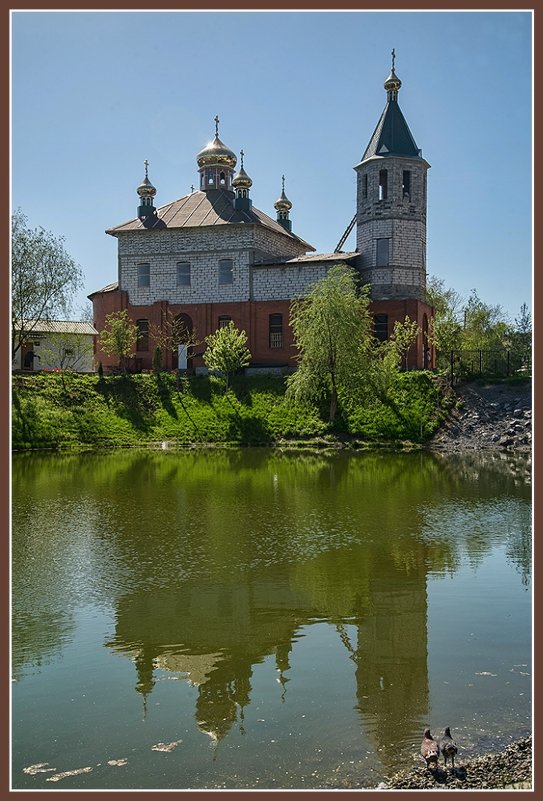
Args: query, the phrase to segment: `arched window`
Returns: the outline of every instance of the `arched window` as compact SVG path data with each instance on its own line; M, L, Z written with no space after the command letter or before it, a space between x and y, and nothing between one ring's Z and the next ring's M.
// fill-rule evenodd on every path
M221 315L218 319L218 327L219 329L223 328L227 328L232 320L231 316L225 315Z
M226 181L225 174L224 172L221 172L219 176L219 181L221 185L225 185Z
M137 282L138 288L150 287L150 263L142 263L137 266Z
M146 319L139 319L136 321L137 333L137 337L136 350L139 352L147 352L149 349L149 321Z
M225 285L233 283L233 263L232 259L220 259L219 262L219 285Z
M388 314L375 314L374 317L374 335L379 341L383 342L388 339Z
M269 314L269 345L270 349L283 347L283 315L279 313Z

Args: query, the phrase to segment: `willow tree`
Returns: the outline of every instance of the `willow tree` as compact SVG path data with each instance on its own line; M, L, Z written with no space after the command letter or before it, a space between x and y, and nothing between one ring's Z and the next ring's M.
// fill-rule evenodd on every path
M33 229L29 227L26 217L19 208L12 216L11 241L11 319L12 359L16 355L22 345L42 321L69 317L74 296L81 287L83 278L81 268L65 250L63 238L41 228Z
M326 277L317 282L306 297L291 304L290 321L297 350L298 369L287 380L287 395L297 400L315 400L326 398L329 402L329 422L333 423L342 402L352 400L359 395L369 375L374 349L373 322L369 312L369 287L358 287L358 275L352 268L342 265L336 265L330 269Z

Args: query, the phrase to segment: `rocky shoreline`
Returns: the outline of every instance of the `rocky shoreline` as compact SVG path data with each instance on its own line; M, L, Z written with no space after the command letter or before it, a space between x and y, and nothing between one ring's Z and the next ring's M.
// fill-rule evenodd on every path
M473 382L459 385L454 390L457 399L456 404L446 421L428 444L432 448L443 450L487 449L530 452L532 443L532 384L530 379L517 384L482 384Z
M445 770L441 759L438 769L428 770L424 765L395 775L378 786L378 790L403 789L464 790L479 789L532 789L532 736L529 735L514 742L498 753L491 753L464 761L458 756L454 770L450 766Z

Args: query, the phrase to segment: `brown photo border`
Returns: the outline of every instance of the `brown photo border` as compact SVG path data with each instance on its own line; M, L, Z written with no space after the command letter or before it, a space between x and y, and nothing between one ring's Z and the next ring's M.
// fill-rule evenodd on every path
M542 75L542 1L537 0L519 9L512 3L482 1L471 5L452 0L442 6L427 2L410 3L400 0L385 8L370 2L343 2L335 10L321 0L294 2L258 3L239 0L234 4L207 3L200 7L195 3L164 0L153 9L140 2L118 1L108 5L90 0L80 6L65 2L46 3L38 2L1 4L3 41L1 71L1 86L4 114L0 131L6 162L5 176L10 176L10 117L9 113L10 79L10 12L18 10L132 10L257 11L261 10L286 11L361 10L384 11L420 10L435 11L509 10L533 12L534 46L533 60L534 90L534 207L533 211L534 229L533 288L532 310L534 338L533 393L533 440L534 524L533 605L534 661L533 736L541 754L542 715L540 694L537 689L537 680L541 674L541 654L540 611L543 600L540 550L536 537L541 535L541 503L538 497L541 486L542 453L539 449L538 404L542 396L540 315L536 301L543 298L543 279L537 267L538 246L540 238L537 222L541 204L541 164L536 148L541 141L541 106L536 77ZM192 790L164 791L159 790L139 791L78 790L14 791L9 789L10 687L9 644L10 628L10 463L10 352L6 349L8 358L3 375L1 402L3 423L0 428L3 480L1 484L2 534L3 557L0 562L2 653L0 678L2 690L2 719L0 747L0 799L7 799L10 795L36 799L58 794L66 798L83 793L86 799L117 799L132 795L138 798L155 798L158 793L167 792L205 799L225 794L242 799L249 793L262 794L271 801L308 794L320 797L340 793L405 797L406 793L419 797L444 792L440 790L412 791L343 790L303 791L276 790L268 791ZM10 189L0 194L2 237L4 257L0 271L1 301L5 306L6 340L9 344L9 269ZM464 793L476 792L478 798L494 797L497 792L500 799L531 795L543 788L541 761L534 746L534 788L524 791L452 791Z

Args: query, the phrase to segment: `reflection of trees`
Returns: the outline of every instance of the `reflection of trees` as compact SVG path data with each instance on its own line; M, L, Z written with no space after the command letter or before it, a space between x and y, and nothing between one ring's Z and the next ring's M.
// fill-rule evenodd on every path
M527 460L493 458L489 455L369 454L324 453L287 455L272 450L214 452L135 452L98 455L15 458L13 466L14 505L14 661L21 666L37 661L70 634L66 625L77 596L87 599L98 596L115 607L116 629L109 646L135 660L135 687L144 699L153 692L158 669L181 673L198 688L195 716L202 731L219 741L242 716L251 698L252 667L272 655L276 661L284 699L291 651L299 628L321 618L334 625L352 663L357 709L378 745L389 743L392 730L399 738L424 716L428 701L426 576L454 572L465 554L474 562L500 539L525 579L530 569L530 523L518 500L530 490L519 486ZM503 500L511 499L511 526L484 528L481 512L489 500L496 500L503 515Z

